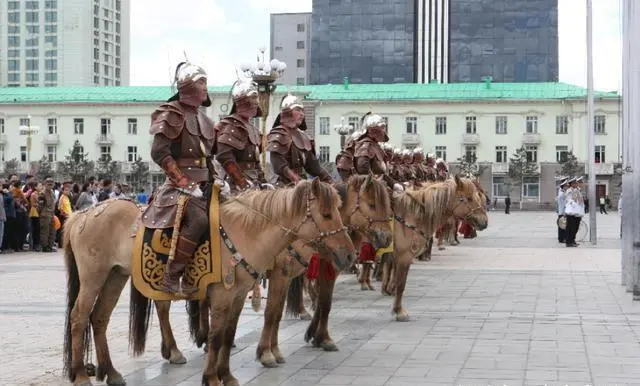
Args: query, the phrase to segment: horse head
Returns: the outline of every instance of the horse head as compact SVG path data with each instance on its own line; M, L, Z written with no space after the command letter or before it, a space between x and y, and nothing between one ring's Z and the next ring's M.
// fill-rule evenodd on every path
M485 209L486 197L478 189L475 183L470 179L466 178L462 178L456 175L454 178L455 186L455 200L451 209L455 217L459 219L464 219L468 221L479 230L483 230L487 228L488 224L488 217Z

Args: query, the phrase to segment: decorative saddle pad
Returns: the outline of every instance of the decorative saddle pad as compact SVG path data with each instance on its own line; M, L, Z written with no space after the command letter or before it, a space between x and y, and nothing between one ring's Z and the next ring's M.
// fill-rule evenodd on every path
M133 250L131 278L135 288L146 297L153 300L180 300L185 298L177 294L168 293L161 290L160 285L163 279L167 260L170 253L173 228L157 229L149 229L140 223L135 238ZM190 296L188 300L205 300L208 285L221 282L222 268L220 253L219 214L218 188L212 190L212 195L209 210L209 230L200 241L192 260L186 268L183 283L187 285L197 287L198 291Z

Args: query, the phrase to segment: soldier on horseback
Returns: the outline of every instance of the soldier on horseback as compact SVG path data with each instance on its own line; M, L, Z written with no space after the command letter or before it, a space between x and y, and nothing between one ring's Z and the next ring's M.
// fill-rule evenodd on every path
M325 182L333 183L333 179L325 169L321 167L315 153L314 144L304 132L306 125L303 106L294 95L287 95L281 102L281 111L278 115L267 137L268 144L267 149L270 153L270 159L274 172L277 176L279 185L292 185L305 178L305 172Z
M353 174L354 166L354 157L356 141L363 133L362 131L358 130L351 134L345 143L344 148L340 151L336 157L336 167L339 174L342 180L346 182L349 177Z
M202 236L207 231L208 221L207 199L203 195L204 184L212 180L209 165L215 143L215 125L198 107L211 105L207 87L207 75L202 67L186 62L178 64L175 75L178 90L177 94L157 108L153 114L150 132L154 137L151 149L151 157L163 170L167 177L164 184L154 193L152 200L142 217L142 224L149 228L175 228L179 233L174 252L167 262L161 286L166 292L188 294L196 291L196 288L181 288L180 279L184 275L186 267L191 260Z
M428 153L424 162L424 168L426 176L426 180L429 181L436 181L435 159L435 157L432 153Z

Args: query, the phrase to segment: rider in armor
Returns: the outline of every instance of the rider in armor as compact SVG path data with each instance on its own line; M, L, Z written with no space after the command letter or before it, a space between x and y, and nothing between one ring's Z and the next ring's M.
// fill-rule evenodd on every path
M402 163L400 167L403 171L405 179L404 183L405 182L413 182L416 178L415 172L412 166L413 162L413 151L405 148L402 152Z
M266 181L260 164L259 157L261 146L261 136L259 131L251 122L252 118L261 115L256 84L249 80L239 80L234 85L231 92L233 103L230 115L222 119L216 126L217 134L216 159L222 166L226 173L232 192L242 191L248 188L262 186Z
M167 177L164 184L157 189L142 217L142 223L149 228L162 229L173 228L178 212L178 203L186 197L186 201L174 255L167 262L161 288L167 292L189 294L196 291L196 288L181 288L180 281L208 225L207 202L202 190L205 184L213 179L209 166L215 142L215 125L198 107L211 105L207 88L207 75L203 68L185 61L178 65L175 74L178 92L152 114L150 134L154 136L151 148L151 159L162 168Z
M435 162L436 176L436 180L441 181L443 181L447 179L449 174L448 167L446 163L442 158L438 158Z
M412 165L415 173L416 181L421 182L426 181L426 169L423 164L425 158L421 148L415 148L413 151L413 163Z
M398 148L393 149L393 154L389 163L391 167L390 174L391 178L392 178L400 183L402 183L406 181L404 169L402 165L402 151Z
M270 158L273 169L278 178L278 184L285 186L294 184L305 178L305 172L320 179L324 182L333 183L331 176L320 164L316 156L313 143L305 133L306 127L303 106L294 95L287 95L281 102L281 111L276 118L272 128L267 137L268 144L267 149L270 153Z
M343 181L347 182L346 181L354 172L355 167L354 164L354 157L356 140L363 134L363 131L357 130L349 136L344 146L344 149L341 150L336 157L336 166L337 170Z
M429 181L436 181L435 157L432 153L428 153L425 160L424 164L424 168L426 175L426 180Z

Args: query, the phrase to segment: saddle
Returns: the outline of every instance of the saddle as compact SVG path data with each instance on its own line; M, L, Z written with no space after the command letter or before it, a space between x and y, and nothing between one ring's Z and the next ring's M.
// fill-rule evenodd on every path
M166 301L180 300L185 298L177 294L164 292L160 285L163 279L167 261L172 253L173 240L177 238L178 234L174 234L179 228L182 213L176 216L177 227L153 229L145 227L140 221L136 221L135 237L132 255L132 283L139 292L146 297L153 300ZM220 223L219 218L219 186L214 186L211 190L209 209L209 230L198 243L195 254L185 270L184 279L188 285L198 288L197 292L189 296L188 300L205 300L208 286L222 281L223 265L220 254L221 240L219 230ZM184 207L179 206L179 210L184 210Z

